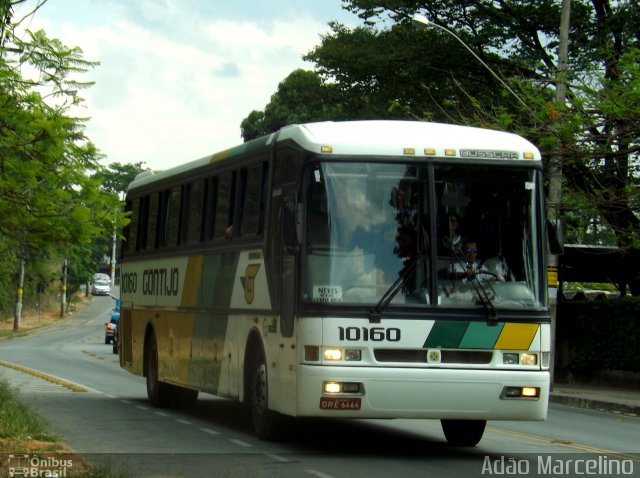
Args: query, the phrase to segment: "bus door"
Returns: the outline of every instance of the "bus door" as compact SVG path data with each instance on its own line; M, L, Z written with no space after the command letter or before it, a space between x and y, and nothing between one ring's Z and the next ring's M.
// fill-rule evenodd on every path
M271 352L271 361L278 365L271 369L270 383L273 387L270 391L270 396L282 411L295 410L296 398L295 388L296 380L295 310L297 282L296 277L296 265L297 247L295 243L296 229L296 208L297 174L301 158L300 152L287 148L277 153L275 162L270 214L269 249L269 262L272 266L270 277L270 290L275 312L278 318L277 334L269 334L270 344L265 344Z

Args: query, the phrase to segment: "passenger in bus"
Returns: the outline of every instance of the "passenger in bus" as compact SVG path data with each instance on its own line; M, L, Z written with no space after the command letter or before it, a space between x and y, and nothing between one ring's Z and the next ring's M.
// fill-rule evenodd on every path
M491 270L485 262L479 259L479 249L476 241L472 239L468 239L463 242L463 260L456 260L450 265L449 272L449 278L467 281L476 277L481 280L498 280L504 283L505 277L496 270Z
M447 232L446 236L441 238L441 246L443 249L444 254L453 256L459 258L463 256L463 239L460 233L460 219L458 215L454 213L449 213L447 216L447 221L445 225Z

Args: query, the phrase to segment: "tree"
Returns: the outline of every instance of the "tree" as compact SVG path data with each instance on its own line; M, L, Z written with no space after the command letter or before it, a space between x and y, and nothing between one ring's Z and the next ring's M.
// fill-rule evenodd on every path
M79 81L75 78L97 64L83 58L81 49L67 47L57 40L48 38L43 31L32 32L27 30L23 35L13 35L18 22L13 22L13 6L23 2L2 0L0 6L0 232L3 262L15 265L21 257L32 265L55 258L68 257L71 250L91 244L94 239L111 230L115 221L122 222L123 218L118 215L118 196L101 190L99 181L90 177L90 172L100 170L100 154L83 132L86 119L74 116L75 107L83 103L78 91L90 87L92 83ZM36 72L28 76L22 72ZM40 1L35 10L45 3Z
M131 164L124 164L117 162L110 164L107 168L103 168L96 172L92 177L100 182L100 186L102 190L116 194L122 198L126 192L129 185L135 178L139 174L145 170L144 166L144 162L139 162Z
M617 245L627 253L631 266L628 281L634 294L640 294L640 232L638 175L640 140L640 11L636 0L573 0L569 72L566 78L567 94L565 103L555 105L554 92L559 80L556 61L560 15L560 0L347 0L345 8L365 19L365 26L351 29L339 25L305 58L313 61L325 81L333 80L342 92L351 92L363 105L361 116L368 117L373 101L379 106L373 110L382 117L382 105L397 106L413 117L515 130L540 146L548 168L550 158L559 158L563 165L566 191L572 194L571 206L583 204L600 215L613 231ZM424 14L435 23L454 32L493 70L508 81L530 107L526 109L451 35L440 29L416 30L409 19L416 13Z
M340 116L340 105L336 100L335 86L323 82L319 75L313 72L299 69L294 71L278 85L278 90L272 96L264 111L253 111L241 122L241 132L245 141L276 131L289 124L301 123L334 119Z

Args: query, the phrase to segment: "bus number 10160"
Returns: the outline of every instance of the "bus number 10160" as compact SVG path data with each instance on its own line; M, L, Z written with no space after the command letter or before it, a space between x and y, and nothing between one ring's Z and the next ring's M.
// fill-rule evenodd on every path
M374 327L370 328L366 327L338 327L340 341L370 341L383 342L381 341L398 342L401 338L401 330L398 328L392 328Z

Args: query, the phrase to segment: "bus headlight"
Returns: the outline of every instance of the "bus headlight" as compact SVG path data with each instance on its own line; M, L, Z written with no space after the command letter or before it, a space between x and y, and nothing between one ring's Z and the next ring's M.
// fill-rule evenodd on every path
M537 354L529 353L523 353L521 356L520 363L523 365L536 365L537 363Z
M343 353L341 349L325 349L324 352L324 359L327 360L335 361L339 361L343 359Z
M519 365L517 364L528 366L537 365L538 359L538 355L535 353L525 353L527 352L521 354L517 353L507 352L509 353L503 353L503 364L508 365Z
M503 364L508 365L517 365L519 361L519 354L517 353L504 353L503 356Z
M330 361L361 361L362 353L360 349L346 349L332 348L324 349L323 356L325 360Z
M346 349L344 352L344 360L347 361L361 361L362 354L360 349Z

